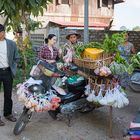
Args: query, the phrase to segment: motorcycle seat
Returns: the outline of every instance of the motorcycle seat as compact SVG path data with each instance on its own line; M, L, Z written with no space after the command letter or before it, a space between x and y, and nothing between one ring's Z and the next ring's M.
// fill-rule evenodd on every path
M55 94L59 97L61 98L61 102L64 103L68 103L72 101L74 101L80 98L83 94L82 92L78 93L66 92L65 94L61 94L56 90L55 90L55 86L51 86L53 87L51 88L56 91Z
M80 98L81 96L80 92L79 94L75 94L71 92L67 93L65 94L67 95L62 95L57 92L56 91L56 95L61 98L61 102L64 103L68 103L72 101L74 101Z
M59 94L64 96L65 95L67 94L64 89L61 88L57 86L53 85L52 88L56 91L58 92L56 93L60 93Z
M64 96L60 95L58 96L60 97L62 102L67 103L72 102L70 101L74 101L80 98L81 95L80 94L76 94L69 92L71 93L68 93L65 95Z

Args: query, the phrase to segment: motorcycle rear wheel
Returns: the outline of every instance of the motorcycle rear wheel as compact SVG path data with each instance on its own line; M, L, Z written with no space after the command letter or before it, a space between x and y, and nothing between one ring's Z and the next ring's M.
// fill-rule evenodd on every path
M17 121L13 131L14 135L18 135L24 130L26 126L29 121L30 117L31 119L32 113L30 112L29 114L29 109L25 108L24 109L21 115Z
M87 106L81 109L80 112L81 113L87 113L92 112L95 108L95 107L88 105L90 106Z

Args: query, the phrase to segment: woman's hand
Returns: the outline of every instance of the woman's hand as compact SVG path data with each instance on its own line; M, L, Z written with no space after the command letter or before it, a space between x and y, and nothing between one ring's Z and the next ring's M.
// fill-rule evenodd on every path
M54 60L46 60L46 62L48 62L50 64L57 62Z
M133 47L131 50L131 51L134 55L136 52L135 48Z
M61 48L58 50L58 54L61 56L63 52Z

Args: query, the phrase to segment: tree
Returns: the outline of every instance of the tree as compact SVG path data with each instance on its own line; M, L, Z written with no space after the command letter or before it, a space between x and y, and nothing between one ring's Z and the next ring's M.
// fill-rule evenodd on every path
M126 26L121 26L120 29L122 31L127 31L128 30Z
M140 26L136 26L131 30L136 31L140 31Z
M24 77L26 78L26 72L27 62L25 50L26 52L27 48L31 47L30 38L30 30L33 30L37 27L35 26L39 26L39 23L35 22L30 19L30 15L32 15L36 17L40 15L40 14L43 15L44 8L45 9L47 9L47 4L52 1L50 0L0 0L0 15L3 15L8 18L7 19L5 24L7 25L7 29L8 31L12 29L17 32L19 32L21 29L23 34L25 32L24 36L19 36L17 37L18 41L18 45L19 49L21 52L23 60L24 64L23 62Z

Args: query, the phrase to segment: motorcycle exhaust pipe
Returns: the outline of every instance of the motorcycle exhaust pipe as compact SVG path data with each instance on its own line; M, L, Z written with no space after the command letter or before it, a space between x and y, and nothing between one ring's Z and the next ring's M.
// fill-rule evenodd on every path
M75 112L77 110L79 110L86 106L87 106L88 102L86 99L87 98L81 98L81 99L74 101L70 103L64 104L60 106L60 112L63 114L69 114Z

